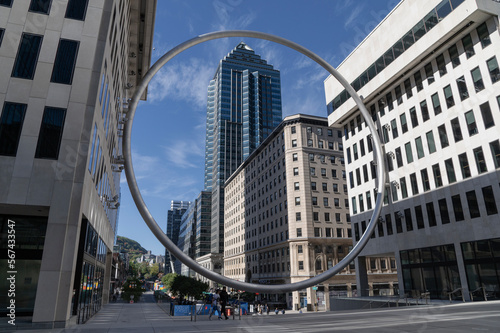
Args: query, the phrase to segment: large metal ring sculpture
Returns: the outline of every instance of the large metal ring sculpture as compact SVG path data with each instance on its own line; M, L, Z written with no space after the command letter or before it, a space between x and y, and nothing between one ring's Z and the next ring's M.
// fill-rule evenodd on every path
M262 32L232 30L226 31L214 32L198 36L180 44L163 55L147 72L138 86L129 105L128 118L124 131L123 140L123 152L126 177L132 197L142 217L157 239L180 261L193 270L209 279L236 289L254 292L274 293L294 291L303 289L320 283L332 277L338 273L359 255L374 231L380 215L385 187L385 167L381 143L374 124L360 97L348 82L329 64L317 55L302 46L283 38ZM134 117L138 103L148 84L157 72L169 61L177 55L195 45L208 41L228 37L243 37L256 38L271 41L283 45L301 53L313 60L335 77L345 88L357 105L372 135L374 151L377 163L377 184L378 192L374 210L367 228L359 241L353 248L346 257L333 267L321 274L296 283L276 285L264 285L248 283L234 280L208 270L186 255L169 239L156 222L144 202L137 184L132 162L131 147L131 132Z

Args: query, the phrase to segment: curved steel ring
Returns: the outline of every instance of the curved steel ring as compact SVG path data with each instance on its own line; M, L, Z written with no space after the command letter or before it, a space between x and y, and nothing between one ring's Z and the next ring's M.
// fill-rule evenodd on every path
M209 279L236 289L254 292L262 292L273 293L300 290L317 284L324 281L338 273L352 261L361 251L367 243L376 226L381 210L385 185L384 161L381 143L374 124L360 97L347 81L328 63L317 55L305 48L293 42L283 38L262 32L239 30L213 32L195 37L178 45L163 55L147 72L138 86L131 101L127 115L128 119L124 130L123 143L123 149L126 177L132 197L142 217L157 239L180 261L190 268ZM228 37L245 37L262 39L274 42L288 47L305 55L323 67L341 83L356 103L372 134L374 151L377 162L377 184L378 192L375 206L367 229L359 241L345 258L333 267L321 274L306 280L289 284L273 285L262 285L243 282L234 280L213 272L201 266L185 254L169 239L156 222L147 207L142 197L136 181L132 162L131 149L131 133L133 121L140 97L144 92L148 84L153 77L167 62L180 53L198 44L208 41Z

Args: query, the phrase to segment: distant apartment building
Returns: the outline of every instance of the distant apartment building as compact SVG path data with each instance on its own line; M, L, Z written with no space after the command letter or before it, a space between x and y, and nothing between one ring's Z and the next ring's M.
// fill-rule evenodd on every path
M281 284L298 282L320 274L332 267L345 257L352 247L350 219L341 129L328 127L326 118L300 114L287 117L225 182L225 214L224 275L237 280L260 284ZM290 308L302 308L319 302L319 308L329 308L329 294L357 295L354 264L345 268L341 273L326 281L316 289L310 288L287 294L260 295L269 302L285 304ZM395 263L392 258L376 258L378 263L386 263L370 271L370 287L379 285L384 293L391 294L396 280Z
M123 168L121 154L121 135L129 98L133 95L137 84L150 65L156 1L80 1L72 0L50 1L0 1L0 171L0 245L1 253L0 312L4 317L9 303L6 275L7 269L8 229L14 229L16 237L16 258L11 270L16 272L16 316L30 315L33 327L44 328L61 328L73 323L83 323L108 302L113 286L111 275L112 251L117 228L117 218L120 201L120 176Z
M500 45L499 24L500 2L488 0L437 0L415 1L403 0L388 15L342 63L338 69L363 98L377 129L377 133L382 141L387 175L386 192L380 220L373 236L357 261L358 284L363 292L366 288L366 258L388 253L396 258L400 293L416 296L429 291L431 298L442 299L464 295L465 299L483 299L484 292L491 298L500 298L500 229L498 209L500 197L500 74L498 65ZM371 135L356 105L343 88L332 76L325 81L329 125L342 127L348 177L348 190L354 242L358 241L369 222L377 191L374 187L376 174Z
M171 206L167 213L167 221L166 234L173 243L176 244L178 243L179 232L182 216L192 202L186 201L171 200ZM174 272L174 263L176 262L176 258L172 256L168 250L165 250L165 272L166 274Z

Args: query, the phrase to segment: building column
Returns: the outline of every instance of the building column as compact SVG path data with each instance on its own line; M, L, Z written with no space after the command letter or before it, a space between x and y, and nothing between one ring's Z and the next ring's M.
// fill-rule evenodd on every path
M459 275L461 284L462 291L465 301L471 301L468 285L468 283L466 271L464 263L464 260L462 252L460 243L459 242L454 244L456 258Z
M355 260L356 274L356 281L358 293L359 296L367 296L369 295L369 291L368 278L367 272L366 257L357 256Z
M105 274L103 284L102 304L104 305L109 303L110 295L111 284L112 278L111 280L111 275L114 274L113 269L112 271L113 254L111 251L107 251L106 258L106 263Z
M397 267L396 267L398 282L398 288L400 297L403 297L405 293L404 286L404 282L402 270L402 265L399 251L396 251L394 254Z
M330 311L330 301L329 284L327 283L325 283L323 284L324 288L324 295L325 307L325 311Z

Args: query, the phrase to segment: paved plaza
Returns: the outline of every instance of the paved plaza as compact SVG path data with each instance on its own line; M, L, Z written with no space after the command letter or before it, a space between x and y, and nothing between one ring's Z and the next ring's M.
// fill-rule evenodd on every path
M63 333L68 332L92 333L131 332L157 333L166 332L234 332L249 333L255 332L264 333L295 332L299 333L326 332L461 332L498 332L500 325L500 301L494 301L445 305L398 307L399 308L330 312L303 312L289 311L285 314L256 315L220 321L214 316L210 322L207 316L198 316L196 322L190 320L190 317L171 317L161 305L155 303L150 292L143 297L143 302L133 304L123 303L109 303L85 324L64 329L42 330L27 329L17 325L17 332ZM13 329L3 320L0 324L0 332L9 332Z

